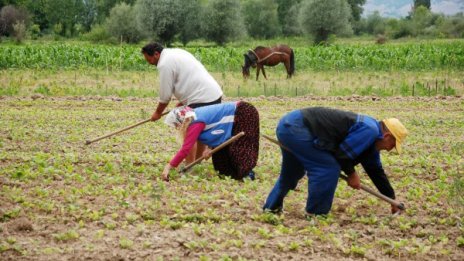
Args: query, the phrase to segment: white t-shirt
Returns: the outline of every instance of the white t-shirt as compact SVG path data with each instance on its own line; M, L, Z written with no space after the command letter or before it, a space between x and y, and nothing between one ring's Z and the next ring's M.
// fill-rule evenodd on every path
M214 78L210 75L202 64L190 53L181 49L173 49L165 48L161 53L157 66L159 71L160 83L160 88L159 95L161 103L169 103L172 95L185 105L197 103L205 103L214 101L220 98L223 94L222 90Z

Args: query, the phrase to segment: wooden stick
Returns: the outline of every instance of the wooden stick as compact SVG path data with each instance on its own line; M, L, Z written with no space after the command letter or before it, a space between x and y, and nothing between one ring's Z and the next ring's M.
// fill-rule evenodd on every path
M245 132L242 131L229 139L228 140L212 150L211 153L212 154L220 150L225 147L234 142L241 137L245 135ZM195 165L199 163L204 159L207 157L203 156L186 166L179 171L182 173L184 173L189 169Z
M374 190L369 187L362 184L361 185L361 189L383 200L389 203L398 207L399 209L404 210L405 210L405 208L404 204L396 201ZM348 181L348 177L346 175L342 174L340 174L340 178L346 181Z
M101 136L91 140L86 140L85 145L88 145L92 143L112 136L128 130L136 127L143 124L148 122L151 121L151 118L139 122L137 123L124 128L108 134ZM161 115L163 116L169 113L169 111L165 112Z
M369 187L362 184L361 185L361 189L379 198L380 199L385 201L397 207L402 210L405 210L405 207L403 203L399 202L388 197L376 191L375 191ZM262 134L261 135L261 136L278 145L282 148L290 152L290 150L284 146L278 141L266 135ZM340 178L345 180L346 182L348 178L348 177L342 174L340 174Z

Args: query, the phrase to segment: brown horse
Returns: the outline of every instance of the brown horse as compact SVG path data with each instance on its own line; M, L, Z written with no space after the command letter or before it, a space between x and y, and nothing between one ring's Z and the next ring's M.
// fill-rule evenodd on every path
M263 76L267 79L264 68L264 65L269 66L274 66L282 62L284 64L287 71L287 78L291 78L294 73L295 69L294 58L294 53L292 49L285 45L280 45L270 48L259 46L252 50L250 49L248 52L244 54L245 59L245 63L242 67L242 73L245 78L248 78L250 75L250 66L257 69L256 76L256 80L258 80L260 70L262 70Z

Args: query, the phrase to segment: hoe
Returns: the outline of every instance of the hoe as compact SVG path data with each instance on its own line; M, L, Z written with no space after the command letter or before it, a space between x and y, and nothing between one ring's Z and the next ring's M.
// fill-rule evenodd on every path
M129 126L113 132L96 138L91 140L86 140L85 145L88 145L95 142L115 135L128 130L136 127L143 124L147 123L147 122L151 121L151 119L148 119L144 120ZM165 112L161 115L163 116L169 113L169 111Z

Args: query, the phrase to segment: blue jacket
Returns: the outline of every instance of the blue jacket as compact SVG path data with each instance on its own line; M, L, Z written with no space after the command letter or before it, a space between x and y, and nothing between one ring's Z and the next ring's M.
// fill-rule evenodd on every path
M228 140L231 137L236 107L236 102L230 102L228 103L224 103L201 107L194 109L196 115L196 119L191 123L202 122L206 124L205 128L200 134L198 140L203 143L211 147L216 147Z
M394 191L389 182L381 163L380 154L375 148L375 142L383 138L381 130L380 123L372 117L355 113L333 109L320 107L302 108L303 121L315 137L315 146L321 149L331 151L338 162L342 170L349 175L355 171L354 166L360 163L381 193L395 199Z

